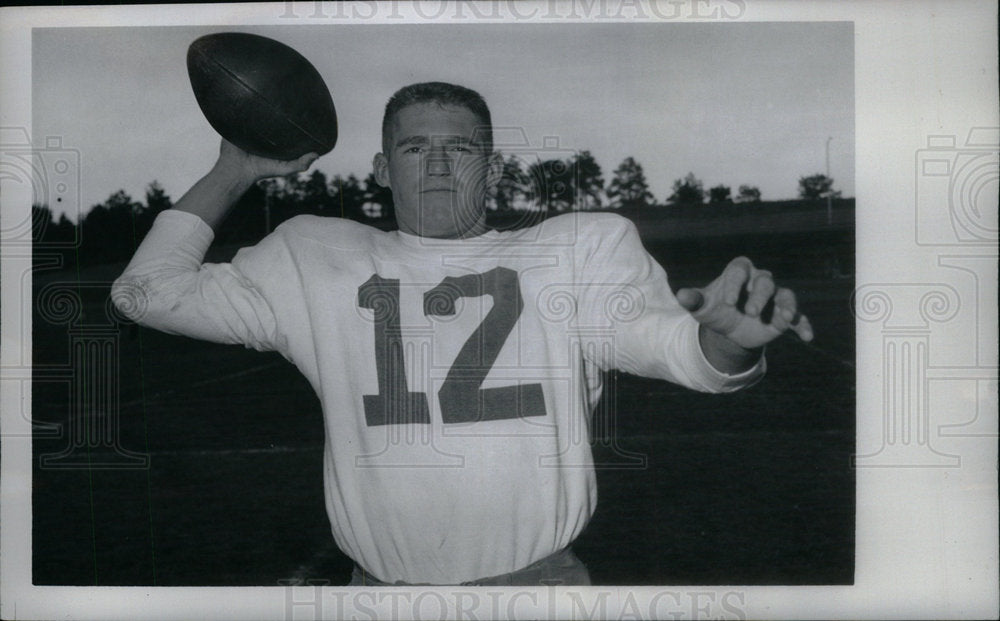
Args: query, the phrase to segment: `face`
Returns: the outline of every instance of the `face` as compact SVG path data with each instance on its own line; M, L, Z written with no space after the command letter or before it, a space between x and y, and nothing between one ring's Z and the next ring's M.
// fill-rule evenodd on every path
M481 233L484 229L486 192L499 180L502 170L501 155L487 153L482 145L472 143L476 127L481 124L472 112L462 107L444 106L434 103L422 103L408 106L399 111L393 123L388 152L377 154L373 163L377 183L391 189L399 230L424 237L459 238Z

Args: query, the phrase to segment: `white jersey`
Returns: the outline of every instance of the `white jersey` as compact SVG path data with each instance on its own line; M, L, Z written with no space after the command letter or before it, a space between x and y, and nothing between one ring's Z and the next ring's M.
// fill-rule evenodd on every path
M676 302L662 269L645 251L632 223L609 214L567 214L516 232L492 232L467 240L438 240L379 230L343 219L300 216L288 221L254 247L241 249L230 264L201 264L214 234L199 217L170 209L161 215L115 287L114 298L138 294L131 316L146 326L197 338L279 352L298 367L319 395L325 419L325 500L338 547L378 578L390 582L451 584L515 571L569 545L585 527L595 507L597 493L588 432L590 412L600 394L600 370L614 368L713 392L735 390L758 380L765 363L735 377L717 372L705 359L698 344L697 323Z

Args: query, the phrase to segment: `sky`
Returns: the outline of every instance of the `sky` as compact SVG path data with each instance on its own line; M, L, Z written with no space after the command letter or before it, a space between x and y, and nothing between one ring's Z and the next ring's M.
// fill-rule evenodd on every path
M528 159L562 157L588 149L601 165L606 183L624 158L633 156L643 167L656 201L665 201L675 181L692 171L708 188L717 184L758 186L765 201L796 197L799 177L825 172L828 138L830 174L844 196L854 196L854 34L850 22L767 22L747 23L384 24L234 27L144 27L35 29L32 42L32 130L34 143L66 150L79 165L79 199L51 205L56 213L88 210L121 188L140 201L150 181L157 180L175 201L212 166L218 151L218 137L198 109L186 71L186 48L197 36L228 29L267 35L296 48L317 67L332 93L340 123L337 147L313 165L327 174L367 176L379 145L381 117L385 102L401 85L430 80L452 81L479 91L489 104L503 150Z

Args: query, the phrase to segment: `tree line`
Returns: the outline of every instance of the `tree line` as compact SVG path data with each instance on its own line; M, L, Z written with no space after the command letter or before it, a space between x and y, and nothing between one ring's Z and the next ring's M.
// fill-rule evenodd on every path
M527 225L550 214L578 210L619 210L625 215L659 207L690 207L700 205L751 205L763 202L759 188L741 184L734 195L730 186L720 184L705 190L702 182L692 172L674 182L671 193L661 204L653 196L641 164L631 157L625 158L605 184L601 168L589 151L582 151L568 158L528 161L513 154L504 158L502 178L487 202L488 213L500 219L518 214L532 214L530 218L514 218ZM284 221L299 214L343 217L386 229L394 228L395 219L391 192L377 183L370 172L363 180L353 175L328 177L320 170L265 181L252 186L233 209L225 225L217 232L216 244L246 244L255 242ZM124 261L130 257L160 212L173 206L172 200L156 180L147 185L144 201L137 201L121 189L102 203L93 206L75 224L63 214L57 220L48 205L32 206L33 236L36 254L60 255L64 267ZM807 200L841 196L833 188L833 179L820 173L799 178L799 198Z

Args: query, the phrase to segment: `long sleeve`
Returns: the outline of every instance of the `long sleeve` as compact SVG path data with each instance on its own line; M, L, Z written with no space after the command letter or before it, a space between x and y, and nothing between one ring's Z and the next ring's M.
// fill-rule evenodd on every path
M259 350L280 349L281 342L272 308L251 279L239 269L237 260L232 264L203 264L204 255L214 236L210 227L198 216L175 210L167 210L160 214L124 272L112 286L112 299L123 314L140 324L166 332L219 343L240 344ZM276 242L266 239L255 248L240 250L241 254L266 253Z
M578 299L581 325L604 325L609 327L612 338L602 347L594 348L588 358L603 368L615 368L635 374L668 380L703 392L731 392L753 384L763 376L766 366L763 356L757 365L743 373L732 375L720 372L707 361L699 343L698 323L677 301L669 286L665 271L644 249L635 226L628 220L615 216L601 217L600 225L603 235L595 236L596 244L584 249L577 281L586 283Z

